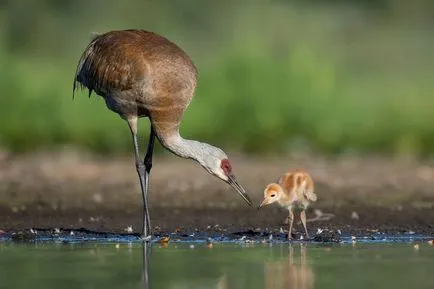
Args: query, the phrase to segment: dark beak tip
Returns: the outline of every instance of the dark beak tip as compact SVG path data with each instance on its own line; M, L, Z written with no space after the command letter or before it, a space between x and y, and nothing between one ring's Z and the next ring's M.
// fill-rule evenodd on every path
M248 204L248 205L252 207L254 206L252 201L247 193L246 192L242 195L245 200Z

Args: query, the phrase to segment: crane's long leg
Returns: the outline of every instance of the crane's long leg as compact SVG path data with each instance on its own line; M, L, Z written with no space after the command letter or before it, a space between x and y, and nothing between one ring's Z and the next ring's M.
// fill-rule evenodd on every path
M308 238L309 240L309 235L307 230L306 219L306 213L305 209L303 209L300 214L300 218L302 223L305 230L307 240Z
M291 206L289 209L289 214L288 218L289 226L288 238L289 240L292 239L292 232L294 217L293 209Z
M134 148L136 168L138 175L143 198L143 229L142 227L143 238L148 238L150 235L150 224L148 224L149 216L147 198L146 182L145 173L145 167L144 162L141 161L137 136L137 118L128 120L128 122L132 135Z
M143 195L143 202L146 202L146 204L148 199L149 183L150 174L152 167L153 152L156 134L151 125L149 142L148 143L147 152L144 159L144 164L145 168L144 177L145 189ZM147 223L149 227L149 234L151 234L151 232L150 228L151 228L150 216L147 205L146 207L146 211L144 213L147 219Z

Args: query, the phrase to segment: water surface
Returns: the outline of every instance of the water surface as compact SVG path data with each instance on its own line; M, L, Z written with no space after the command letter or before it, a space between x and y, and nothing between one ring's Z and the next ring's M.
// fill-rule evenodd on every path
M75 244L55 244L51 243L27 244L15 244L7 242L0 244L0 288L24 288L41 289L62 288L66 289L117 288L193 288L239 289L246 288L257 289L286 288L320 288L324 289L347 288L434 288L434 247L422 242L418 250L414 248L414 244L405 243L397 244L316 245L288 244L259 245L215 244L211 249L204 244L170 244L164 247L158 244L146 249L140 244L99 244L95 243Z

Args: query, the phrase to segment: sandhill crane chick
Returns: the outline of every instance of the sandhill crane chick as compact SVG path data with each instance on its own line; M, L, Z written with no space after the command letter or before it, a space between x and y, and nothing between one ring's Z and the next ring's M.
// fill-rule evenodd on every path
M306 223L306 210L310 203L311 202L317 202L317 196L314 192L314 183L312 178L307 171L299 169L291 170L279 178L276 183L271 183L267 185L264 191L264 199L259 207L262 207L277 202L282 207L289 209L289 214L288 218L289 226L288 239L293 238L291 236L294 218L293 208L301 209L300 218L304 228L307 238L309 238Z

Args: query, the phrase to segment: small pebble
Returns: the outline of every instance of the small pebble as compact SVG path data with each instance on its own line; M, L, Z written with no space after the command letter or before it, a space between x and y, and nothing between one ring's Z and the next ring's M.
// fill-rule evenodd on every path
M419 244L416 244L412 247L417 251L419 250Z
M351 214L351 218L357 220L359 219L359 216L357 212L353 211Z

